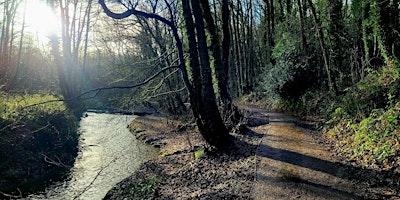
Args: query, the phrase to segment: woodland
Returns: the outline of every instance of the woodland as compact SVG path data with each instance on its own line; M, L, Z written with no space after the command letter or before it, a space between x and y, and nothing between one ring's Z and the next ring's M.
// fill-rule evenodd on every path
M185 118L193 121L208 145L210 151L225 151L229 145L230 131L241 123L241 115L234 102L254 103L269 109L289 113L298 117L315 117L319 119L318 129L340 147L343 154L350 160L355 160L365 166L382 169L400 170L400 0L162 0L0 0L0 191L11 191L23 184L34 191L35 180L59 176L59 168L67 169L72 165L77 153L77 126L79 118L87 108L111 108L126 111L134 110L138 106L154 109L171 118ZM35 13L48 13L41 18L35 18ZM45 156L47 162L41 162Z

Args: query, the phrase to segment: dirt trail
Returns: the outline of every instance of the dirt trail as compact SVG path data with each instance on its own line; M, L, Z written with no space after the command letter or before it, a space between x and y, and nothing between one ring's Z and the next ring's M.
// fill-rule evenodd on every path
M252 198L263 200L270 199L364 199L368 189L367 185L354 182L346 178L346 166L338 162L326 148L317 142L306 129L301 128L295 125L293 118L283 114L259 110L258 115L263 116L269 119L269 124L253 127L252 131L263 135L257 151L257 162L255 182L252 192Z

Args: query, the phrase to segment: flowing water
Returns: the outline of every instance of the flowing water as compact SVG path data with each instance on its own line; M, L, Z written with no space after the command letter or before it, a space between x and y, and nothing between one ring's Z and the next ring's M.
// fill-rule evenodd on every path
M145 161L156 155L156 149L137 141L127 128L127 126L136 116L96 113L89 113L80 121L80 139L79 144L80 152L70 173L68 178L63 182L56 183L48 187L45 192L29 196L28 199L88 199L93 200L102 199L106 194L114 185L132 174Z

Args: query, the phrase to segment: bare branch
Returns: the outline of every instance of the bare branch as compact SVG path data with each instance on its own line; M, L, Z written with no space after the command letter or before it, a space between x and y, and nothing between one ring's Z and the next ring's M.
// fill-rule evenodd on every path
M6 197L9 197L11 199L18 199L22 198L22 193L20 189L18 187L17 189L19 193L19 195L18 196L14 195L12 195L5 193L1 191L0 190L0 194Z
M128 17L132 15L140 16L146 18L155 19L162 22L170 27L175 41L178 49L179 60L180 62L179 67L183 73L183 77L182 77L187 88L190 94L191 92L192 94L192 87L188 77L189 77L185 68L184 54L183 50L183 46L182 42L178 33L178 30L173 21L168 20L165 18L156 14L151 13L147 13L133 9L130 9L122 13L115 13L110 10L106 5L104 0L98 0L99 3L107 15L115 19L123 19Z
M165 95L176 93L178 93L186 89L186 87L183 87L183 88L172 91L168 91L168 92L161 93L151 96L146 97L145 99L147 100L153 98L154 98Z
M173 65L175 66L169 66L162 69L148 78L144 81L140 83L134 85L126 86L116 86L104 87L90 90L81 94L74 98L79 98L91 93L100 91L104 90L117 89L130 89L142 86L148 83L152 80L159 76L162 73L168 70L178 68L179 70L180 66Z
M46 155L42 153L41 155L44 157L44 160L46 163L55 165L59 167L66 167L68 166L63 163L62 162L59 157L55 156L54 156L56 160L52 159Z
M151 13L147 13L142 11L139 11L133 8L131 9L129 9L124 12L120 13L116 13L110 10L105 3L105 1L103 0L99 0L98 2L102 7L104 11L108 16L113 18L116 19L123 19L128 17L132 15L139 16L146 18L155 19L160 21L166 24L171 27L175 27L174 23L171 21L159 15Z
M90 90L80 94L80 95L67 99L63 99L51 100L38 103L27 106L23 108L27 108L53 102L61 102L77 100L77 99L82 100L86 100L91 99L97 96L99 92L104 90L121 89L130 89L142 86L148 83L157 77L164 72L171 69L181 69L180 65L174 65L166 67L165 67L160 70L156 73L151 76L144 81L140 83L134 85L126 86L117 86L103 87ZM82 97L91 93L95 93L94 96L83 98Z

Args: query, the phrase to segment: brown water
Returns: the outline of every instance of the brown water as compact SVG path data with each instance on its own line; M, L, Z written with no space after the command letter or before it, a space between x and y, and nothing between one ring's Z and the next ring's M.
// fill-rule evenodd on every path
M102 199L111 188L117 183L129 176L144 162L157 154L157 150L138 141L137 141L127 128L127 125L131 123L135 116L91 113L87 113L87 116L80 121L80 137L79 146L80 152L71 171L66 181L55 183L47 188L45 192L29 196L28 199L84 199L93 200Z

